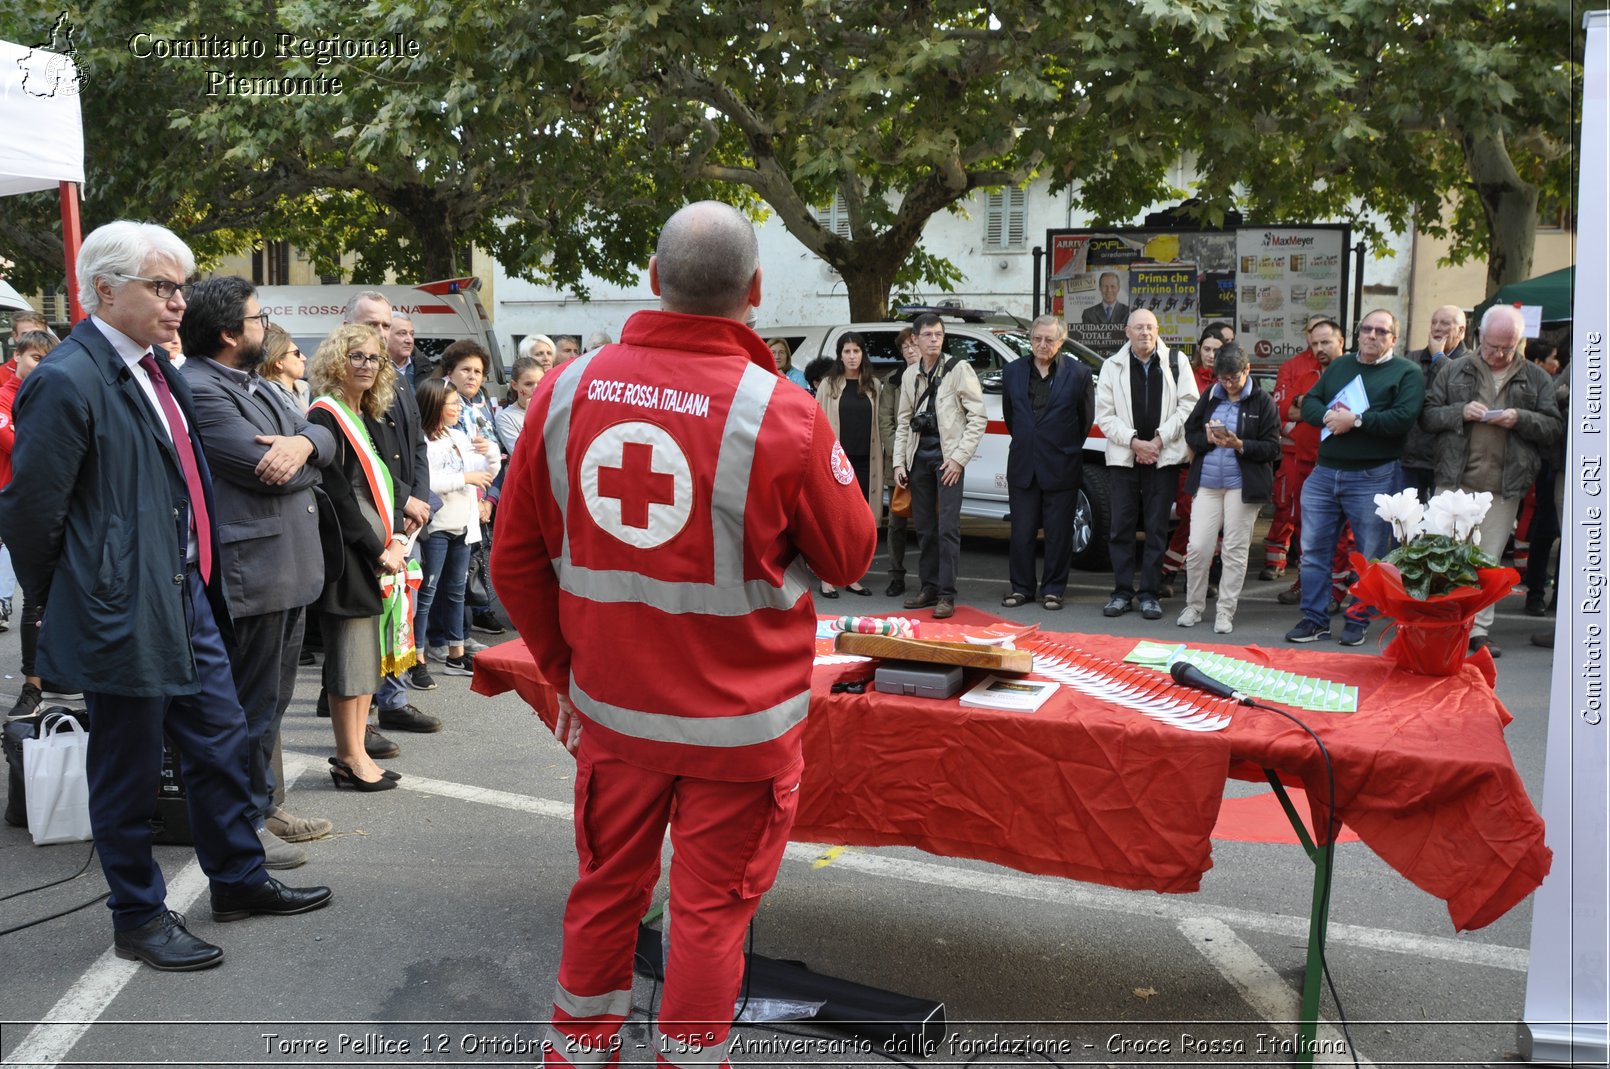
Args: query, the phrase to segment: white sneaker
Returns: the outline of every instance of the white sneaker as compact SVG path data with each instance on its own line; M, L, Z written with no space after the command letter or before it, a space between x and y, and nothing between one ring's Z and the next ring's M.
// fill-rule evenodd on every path
M477 653L485 650L489 648L486 644L482 643L467 634L464 640L464 647L467 653Z
M1201 620L1203 615L1201 610L1187 605L1182 611L1177 618L1177 625L1181 627L1195 627Z
M1214 632L1220 634L1228 634L1232 632L1233 628L1233 616L1221 612L1216 615L1214 627Z
M439 663L446 660L449 655L449 647L444 644L439 646L428 646L426 650L427 658L429 662Z

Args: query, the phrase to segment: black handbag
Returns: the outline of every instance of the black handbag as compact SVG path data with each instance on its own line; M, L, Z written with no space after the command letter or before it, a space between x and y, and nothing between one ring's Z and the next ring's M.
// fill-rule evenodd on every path
M492 604L492 595L485 539L472 550L464 594L464 601L467 606L477 610L490 608Z

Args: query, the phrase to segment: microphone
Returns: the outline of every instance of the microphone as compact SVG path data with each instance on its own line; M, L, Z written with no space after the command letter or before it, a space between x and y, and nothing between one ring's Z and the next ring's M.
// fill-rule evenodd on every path
M1254 698L1235 690L1184 661L1175 661L1170 667L1170 675L1177 684L1199 690L1215 696L1249 706L1254 705Z

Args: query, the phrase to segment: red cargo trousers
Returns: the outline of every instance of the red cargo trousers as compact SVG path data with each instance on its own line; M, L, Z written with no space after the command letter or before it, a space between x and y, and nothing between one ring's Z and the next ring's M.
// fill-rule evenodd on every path
M727 1066L724 1051L743 974L743 938L761 898L774 882L797 810L801 763L766 781L722 782L662 774L616 758L594 746L585 729L577 753L574 820L580 872L566 904L562 953L546 1066L607 1066L617 1061L621 1023L630 1011L634 953L639 922L648 909L660 872L664 832L669 825L673 852L670 880L670 945L658 1025L656 1064L677 1067Z

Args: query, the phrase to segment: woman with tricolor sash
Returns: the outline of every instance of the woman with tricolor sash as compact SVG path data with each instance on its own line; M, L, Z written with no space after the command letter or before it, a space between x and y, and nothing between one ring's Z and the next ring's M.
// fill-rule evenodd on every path
M383 671L401 673L415 660L406 576L408 540L393 528L395 493L391 474L376 448L377 424L390 405L398 379L378 334L370 326L350 324L337 328L321 343L308 371L314 399L307 418L333 431L338 455L325 474L324 486L338 521L339 547L325 547L326 562L339 558L342 568L328 573L325 588L315 606L320 614L325 646L323 674L336 741L337 756L330 759L332 782L364 792L392 789L400 776L384 769L365 753L364 735L371 699Z

